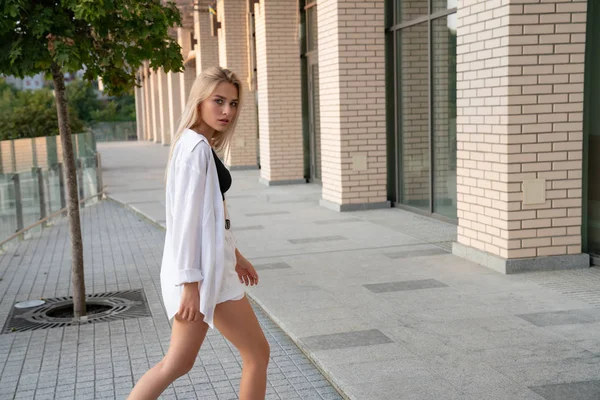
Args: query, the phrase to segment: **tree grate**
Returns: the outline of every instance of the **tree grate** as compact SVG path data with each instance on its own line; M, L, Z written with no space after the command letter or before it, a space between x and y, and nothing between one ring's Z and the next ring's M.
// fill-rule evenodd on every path
M86 295L86 305L110 307L104 311L97 312L77 321L69 317L53 317L49 315L58 309L64 308L72 304L72 296L67 296L47 299L43 299L46 303L42 306L26 309L20 309L13 306L1 334L37 330L112 321L118 320L151 316L143 289L120 291Z

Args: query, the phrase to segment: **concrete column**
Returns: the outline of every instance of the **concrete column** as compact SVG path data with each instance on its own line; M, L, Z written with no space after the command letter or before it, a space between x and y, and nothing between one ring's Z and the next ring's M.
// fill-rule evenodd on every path
M149 73L148 62L146 61L143 66L143 76L144 82L143 86L144 96L144 127L145 125L144 134L144 140L151 141L151 115L152 115L151 111L150 78Z
M257 89L261 103L258 110L259 118L261 174L261 181L267 185L304 182L304 160L302 126L302 107L300 49L298 38L298 13L296 0L263 0L255 8L257 75Z
M194 49L196 54L196 74L198 75L207 68L219 65L218 44L218 36L211 36L210 23L210 15L208 11L208 7L209 1L204 0L200 0L198 5L194 13L194 19L195 37L197 42Z
M135 99L136 121L136 130L138 142L139 141L143 140L144 134L144 123L143 102L144 104L143 95L143 91L142 87L135 87L134 93ZM137 78L138 84L143 84L142 77L142 72L141 67L138 71Z
M167 76L168 90L168 102L170 106L169 109L169 116L168 120L169 126L169 131L171 135L171 139L175 135L177 127L177 124L182 113L181 93L180 78L181 73L177 73L169 72Z
M158 77L159 71L150 69L149 71L150 77L150 84L151 106L151 140L157 144L160 140L160 130L159 126L160 121L158 116L160 103L159 104L158 85Z
M162 68L159 72L159 99L160 109L160 142L164 145L169 145L171 142L170 119L171 107L171 103L169 102L168 85L168 76Z
M504 273L543 269L589 267L589 256L581 253L582 177L582 145L583 87L586 17L586 0L539 4L514 0L490 4L484 14L466 4L458 9L457 92L457 132L458 240L453 252Z
M181 47L184 60L184 72L179 74L180 83L181 91L180 89L181 102L182 106L186 104L193 84L196 76L196 71L195 64L196 66L195 54L192 53L192 30L182 28L178 28L177 32L178 38L178 42Z
M339 211L389 207L387 199L385 66L384 13L384 0L322 0L317 5L320 109L323 196L322 205Z
M221 23L218 36L219 52L219 61L221 66L232 70L237 74L243 85L242 107L237 126L229 147L225 152L225 163L232 169L250 169L257 168L257 157L258 137L256 93L249 82L250 74L248 40L249 27L248 23L249 17L248 1L230 0L218 0L217 5L217 15Z

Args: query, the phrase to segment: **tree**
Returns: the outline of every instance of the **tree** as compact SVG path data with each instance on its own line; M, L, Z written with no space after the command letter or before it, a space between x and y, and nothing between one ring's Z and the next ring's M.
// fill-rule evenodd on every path
M47 89L42 89L34 91L22 91L16 90L10 85L0 85L0 115L2 115L2 122L0 126L0 140L5 140L59 135L55 99L51 91ZM84 126L73 107L69 107L69 116L71 131L78 133L84 131Z
M181 26L181 16L174 3L161 4L161 0L41 0L37 1L15 0L1 0L0 7L2 14L0 21L0 73L22 77L29 76L42 72L50 73L53 79L59 128L63 151L63 159L66 169L69 228L71 240L73 300L75 320L86 315L83 256L75 162L72 149L64 76L66 72L74 73L85 68L84 78L90 81L98 77L102 78L106 91L111 95L119 95L130 91L136 84L136 72L144 60L150 60L150 68L179 72L183 68L179 45L167 34L170 27Z
M102 105L94 88L91 82L83 80L76 80L67 85L67 93L69 105L71 105L76 111L79 118L83 121L88 124L93 120L92 114L102 108Z

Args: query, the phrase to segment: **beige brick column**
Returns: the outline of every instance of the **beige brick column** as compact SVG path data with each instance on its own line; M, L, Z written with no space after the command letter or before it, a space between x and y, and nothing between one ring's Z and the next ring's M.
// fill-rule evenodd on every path
M160 143L160 129L159 108L160 108L158 88L158 75L160 71L151 69L149 72L150 76L150 84L151 106L151 140L155 143Z
M143 73L143 80L144 102L144 122L145 126L144 135L144 140L150 141L151 139L151 101L150 89L151 91L150 82L150 73L147 60L143 65L142 69Z
M320 104L323 197L321 204L339 211L384 207L389 207L386 190L386 121L384 31L384 0L323 0L318 3L317 10L318 15Z
M143 95L143 91L142 87L137 87L136 85L134 92L135 103L136 117L136 126L137 140L139 141L143 140L144 134L144 119L143 106L144 102ZM142 74L141 67L138 71L136 81L137 79L138 84L142 84L141 72Z
M256 93L248 82L249 78L248 23L247 19L248 13L248 1L230 0L217 0L217 13L221 26L218 36L219 54L219 62L221 66L230 69L236 73L242 82L244 92L242 100L243 104L239 120L231 143L225 154L225 162L231 169L242 169L257 168L257 154L258 140Z
M298 13L296 0L263 0L255 8L255 12L258 97L262 100L259 109L259 119L261 174L261 181L267 185L305 182L302 128L302 104L299 45L298 40Z
M207 68L219 65L218 44L218 36L211 36L210 21L210 15L208 11L208 7L209 1L204 0L200 0L194 14L194 19L195 37L197 42L194 49L196 53L196 74L198 75Z
M181 76L180 78L181 73L175 73L171 71L167 74L169 113L169 118L168 122L169 126L169 131L172 138L177 128L177 124L181 116L183 110L181 100L181 84L180 86Z
M170 116L169 118L170 110L170 106L168 92L168 77L162 68L157 72L158 78L158 101L159 109L157 110L159 115L159 141L164 145L170 145Z
M186 104L193 84L196 77L196 61L194 57L190 58L192 50L192 30L181 28L177 29L178 42L182 49L182 53L184 61L184 71L179 74L180 84L180 96L182 105Z
M584 267L589 266L589 257L581 252L582 178L582 131L583 85L586 8L586 0L547 2L515 0L482 3L475 0L464 0L458 10L458 124L458 241L453 252L497 270L508 273L529 270Z

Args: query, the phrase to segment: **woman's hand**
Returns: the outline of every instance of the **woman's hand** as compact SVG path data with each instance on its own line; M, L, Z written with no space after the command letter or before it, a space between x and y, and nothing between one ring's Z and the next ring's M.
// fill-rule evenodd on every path
M198 282L194 282L192 283L187 283L183 284L183 288L179 310L177 314L180 319L191 322L194 322L202 318L199 309L200 302L199 295L199 289Z
M247 259L240 254L236 248L236 259L237 261L235 269L241 283L247 286L252 286L257 285L259 280L258 275L255 269L251 263Z

